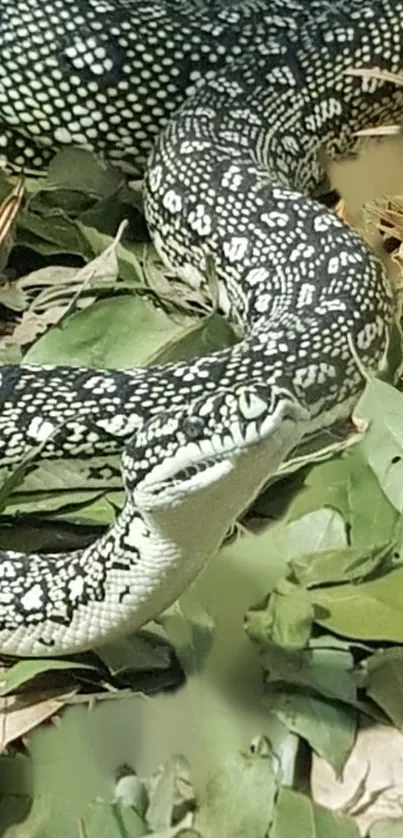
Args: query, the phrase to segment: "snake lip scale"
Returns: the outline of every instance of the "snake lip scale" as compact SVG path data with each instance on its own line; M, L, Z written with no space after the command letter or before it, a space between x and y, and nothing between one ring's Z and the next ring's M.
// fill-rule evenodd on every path
M43 443L42 458L79 457L121 452L126 502L114 525L90 547L67 554L29 554L0 550L0 651L17 655L57 655L97 646L154 618L183 592L218 549L230 527L301 439L350 416L365 384L365 369L377 372L384 366L397 305L383 266L356 234L314 198L327 179L323 162L354 153L359 129L399 120L403 106L403 90L383 81L348 74L355 67L400 71L403 61L403 0L214 0L43 0L2 0L0 15L0 154L15 166L35 170L47 164L57 150L70 144L88 148L117 166L144 176L144 210L152 240L164 263L189 284L206 292L208 267L214 264L220 309L244 330L240 341L233 347L185 362L124 371L93 370L63 366L7 365L0 370L0 457L6 467L20 462L27 448Z

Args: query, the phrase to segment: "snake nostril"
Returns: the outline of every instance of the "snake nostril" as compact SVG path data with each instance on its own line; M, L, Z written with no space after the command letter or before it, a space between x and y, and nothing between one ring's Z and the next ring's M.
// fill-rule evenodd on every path
M199 417L185 417L183 424L183 431L186 437L190 440L196 440L202 437L204 433L205 426L203 420Z

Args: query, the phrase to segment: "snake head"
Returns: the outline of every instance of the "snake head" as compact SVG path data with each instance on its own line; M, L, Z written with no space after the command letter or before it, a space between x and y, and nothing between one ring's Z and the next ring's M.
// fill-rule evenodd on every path
M299 440L309 419L308 412L289 391L274 385L261 386L241 386L232 391L221 389L195 400L189 405L156 414L138 430L124 450L122 460L126 487L138 507L176 505L183 497L217 482L234 468L238 458L251 448L269 439L273 447L273 457L278 465L278 451L286 444L289 451Z

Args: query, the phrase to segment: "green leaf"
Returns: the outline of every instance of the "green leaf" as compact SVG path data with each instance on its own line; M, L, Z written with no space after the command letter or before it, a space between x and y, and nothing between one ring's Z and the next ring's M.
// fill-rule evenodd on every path
M275 798L277 791L277 784L273 762L273 754L267 741L263 738L254 753L239 754L227 760L211 773L204 792L200 797L199 809L193 827L202 834L203 838L254 838L265 838L272 819Z
M0 689L0 695L3 696L12 693L23 684L31 680L37 676L49 671L72 670L87 670L96 671L95 667L85 664L61 660L39 659L29 659L19 661L10 668L2 678Z
M290 510L290 518L297 518L316 509L328 507L338 511L350 528L350 541L354 548L366 547L389 540L398 519L397 513L380 488L378 480L366 461L363 450L363 442L359 444L345 456L315 466L306 477L304 488L295 499Z
M280 688L274 690L268 684L264 700L265 706L280 719L287 728L308 741L312 749L330 763L339 777L353 745L356 733L357 715L352 708L314 696Z
M4 346L0 346L0 365L9 364L18 364L22 362L22 351L20 345L7 344Z
M369 430L362 444L362 449L368 463L374 472L384 493L393 505L399 512L403 512L403 395L391 386L379 380L373 380L367 386L357 408L357 413L370 422Z
M0 304L14 311L21 312L27 308L28 302L27 292L21 289L8 283L0 286Z
M4 834L4 838L54 838L55 834L55 827L57 830L57 838L77 838L77 824L72 818L64 816L61 817L59 812L55 809L53 801L47 796L36 796L33 800L28 816L22 823L8 824L9 827Z
M101 496L99 496L91 502L70 509L64 508L58 511L56 515L52 516L52 521L55 517L59 522L70 522L80 526L92 526L97 527L101 526L105 527L109 526L115 522L118 512L123 508L125 496L124 491L113 491ZM45 517L49 518L49 514Z
M175 649L184 671L188 677L192 674L203 669L204 663L213 646L215 625L213 618L205 611L194 597L191 591L186 591L177 602L176 602L156 620L157 624L162 627L167 637Z
M245 627L248 634L253 640L261 644L272 644L295 649L302 649L307 643L310 636L313 618L313 608L308 594L303 587L293 584L287 580L281 580L269 597L266 608L250 609L247 614Z
M67 508L81 507L86 504L89 504L99 497L100 493L96 490L82 491L70 491L64 492L50 492L30 493L27 495L21 492L15 493L7 499L7 515L36 514L52 513L59 512Z
M142 207L141 202L128 186L124 185L120 187L118 192L91 202L91 206L87 206L77 212L77 221L83 234L85 227L94 229L105 235L113 236L121 223L125 220L129 222L129 231L122 250L125 254L130 253L134 256L140 249L137 238L142 240L140 244L147 248L152 246L148 243L144 244L147 238L146 227L141 211ZM120 269L120 275L122 279L133 282L134 281L145 283L144 270L134 270L132 266L129 271ZM137 241L131 241L133 236ZM141 267L138 259L137 266ZM119 266L123 269L123 264Z
M398 647L378 651L365 661L365 668L366 674L364 682L368 696L372 698L383 710L397 728L403 731L403 649Z
M265 682L268 686L269 692L272 684L288 684L315 692L327 698L338 700L355 705L357 698L357 688L353 672L354 668L354 661L351 651L347 648L336 648L331 646L331 638L321 638L311 641L309 649L299 650L289 650L278 647L268 647L261 655L261 660L265 676ZM329 645L325 646L326 641Z
M0 756L0 786L2 795L11 795L27 797L32 796L32 764L28 756L16 753L18 755L6 755L4 754Z
M117 297L99 301L82 311L69 317L60 325L52 328L29 349L24 358L25 363L53 363L95 367L128 369L150 363L165 363L182 360L186 360L222 349L234 342L234 333L222 318L216 315L200 320L191 320L188 316L176 314L172 317L152 304L148 298L135 295L122 295Z
M74 148L65 148L58 152L49 163L46 179L42 180L40 186L42 190L50 189L54 190L64 189L70 191L75 191L98 197L105 197L115 193L121 184L123 179L122 173L100 160L92 153L84 149Z
M360 833L352 818L332 812L314 803L306 796L290 789L283 788L280 791L276 808L275 819L272 829L269 834L269 838L359 838Z
M275 525L267 529L259 538L260 546L266 549L268 563L278 560L288 562L292 559L298 557L303 553L311 554L321 550L346 547L346 534L344 522L338 513L330 509L319 509L296 520L286 521L280 521Z
M49 795L45 795L40 797L36 797L28 817L23 823L12 827L5 834L5 838L51 838L84 838L130 838L139 838L150 833L145 823L135 810L124 808L116 804L111 804L101 801L90 803L81 816L76 816L60 805L60 800Z
M90 805L84 816L81 820L82 830L81 834L88 838L132 838L140 838L140 836L149 835L149 830L147 825L137 811L131 808L125 808L117 804L108 804L100 801Z
M35 771L35 795L47 797L51 800L59 819L78 818L84 815L88 806L95 800L107 800L112 798L114 788L113 779L106 767L111 764L105 761L108 737L102 712L89 713L86 706L70 706L61 714L58 726L41 726L32 731L27 739L27 745ZM115 732L119 727L119 721L116 717ZM121 725L120 732L124 729Z
M390 560L393 564L395 559L393 555L396 550L396 542L388 542L384 544L379 544L372 547L354 548L349 547L337 550L326 550L311 554L304 554L290 562L291 569L300 583L308 587L338 582L359 581L370 574L386 569Z
M161 310L154 307L144 298L131 295L123 295L118 297L100 301L80 312L71 316L59 327L54 327L38 340L25 356L24 362L38 364L51 363L102 368L123 369L132 368L146 363L150 354L167 341L179 337L183 329L184 321L176 322Z
M86 459L81 459L54 461L42 461L35 464L35 469L24 476L20 491L26 495L39 493L47 491L52 492L58 492L80 490L85 491L115 488L121 489L122 485L120 459L117 455L108 455L103 457L92 457L90 462ZM39 446L31 451L33 460L40 452ZM0 472L0 480L9 471L3 468Z
M113 642L102 645L97 651L97 655L114 676L131 675L135 684L136 676L142 673L154 673L154 680L157 681L157 674L169 671L175 658L174 651L167 641L150 631L141 630L141 632L130 634Z
M234 344L237 340L231 325L218 314L213 314L200 320L196 320L194 324L188 328L178 340L172 340L163 346L149 359L150 363L164 364L179 361L186 361L196 357L207 355Z
M311 600L315 607L315 621L338 634L365 641L371 640L403 643L403 611L402 606L403 568L398 568L373 581L357 585L349 584L333 586L322 589L318 588L310 591Z
M33 464L38 456L39 456L49 437L36 445L28 447L21 460L14 468L8 468L4 474L4 478L0 487L0 513L8 505L10 496L15 489L24 483L27 471Z
M18 243L45 255L68 254L82 257L85 260L91 259L93 253L74 220L70 219L61 209L50 209L46 214L38 215L26 209L19 218L18 227Z

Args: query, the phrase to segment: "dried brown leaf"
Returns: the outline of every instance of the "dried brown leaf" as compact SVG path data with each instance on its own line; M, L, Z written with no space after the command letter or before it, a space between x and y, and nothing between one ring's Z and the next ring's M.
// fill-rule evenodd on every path
M350 68L345 71L345 75L349 75L359 77L377 80L395 84L398 86L403 86L403 75L384 70L377 67L371 68Z
M57 714L68 700L76 693L75 689L58 693L31 693L24 695L0 697L0 753L4 752L8 744L24 735L44 721Z
M377 126L371 127L355 132L355 136L362 137L370 137L395 136L401 133L401 125L385 125L383 126Z
M3 201L0 206L0 246L4 244L12 228L21 206L24 192L24 177L20 176L17 180L11 192Z
M391 727L380 725L360 729L355 745L345 766L342 780L337 780L334 771L326 761L314 755L311 782L312 793L315 802L346 814L350 814L355 820L362 835L366 835L369 828L377 821L384 818L399 818L403 816L403 735Z

